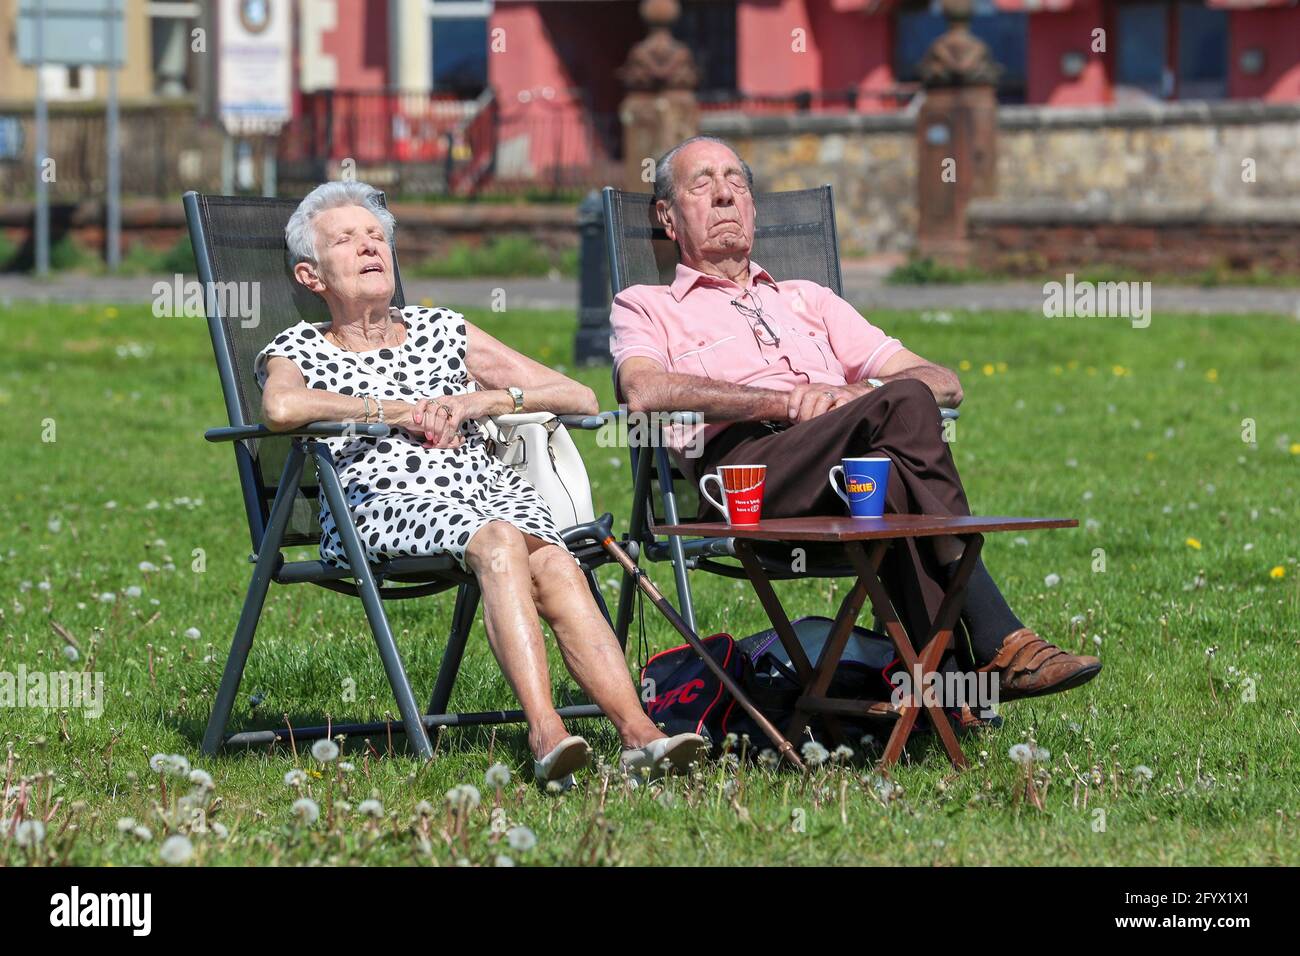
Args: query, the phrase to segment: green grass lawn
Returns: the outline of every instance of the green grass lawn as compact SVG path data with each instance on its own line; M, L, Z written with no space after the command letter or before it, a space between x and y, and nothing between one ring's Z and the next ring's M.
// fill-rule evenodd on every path
M1079 529L988 538L986 561L1022 618L1050 640L1101 654L1105 672L1079 691L1005 706L1003 728L963 741L974 768L957 775L934 745L917 746L886 787L861 757L802 776L716 761L695 778L633 791L597 771L562 798L536 792L522 728L445 731L435 761L423 766L384 739L348 742L344 772L283 748L200 757L197 746L247 582L249 544L230 448L204 443L202 429L226 422L204 324L194 319L154 319L146 308L16 306L3 312L0 400L5 465L0 517L0 671L102 670L106 689L102 717L26 707L0 708L0 761L9 755L0 818L13 816L22 790L26 817L48 820L38 847L0 837L0 862L156 863L167 833L193 830L174 808L190 784L149 770L151 754L181 754L211 775L215 788L201 799L208 830L189 834L198 863L489 863L705 864L830 863L1045 864L1247 864L1300 862L1300 726L1298 720L1300 415L1294 402L1300 323L1277 317L1190 318L1158 315L1144 331L1111 319L1048 320L1026 314L878 314L872 318L927 357L960 370L967 395L953 447L976 513L1077 516ZM333 718L382 720L394 706L357 601L311 587L273 588L236 707L239 728ZM494 335L588 382L610 408L608 368L570 369L573 316L561 313L466 311ZM394 603L389 612L418 697L427 697L451 616L449 598ZM747 635L767 626L759 606L739 582L696 576L701 631ZM631 498L626 452L581 434L598 510L612 510L624 528ZM513 706L478 624L452 704L457 710ZM811 581L778 586L792 613L833 613L843 582ZM1035 770L1039 808L1007 748L1031 738L1051 756ZM448 814L444 793L462 782L479 787L483 804L460 818ZM576 722L606 763L617 760L617 738L605 724ZM310 826L296 821L291 806L304 792L332 811ZM646 608L650 648L679 643L666 622ZM506 763L514 777L498 796L484 782L492 763ZM519 825L536 833L535 848L514 849L500 831ZM553 653L557 696L575 691ZM56 622L81 648L71 664ZM308 772L300 791L284 783L294 767ZM667 565L655 565L653 577L671 595ZM150 831L147 837L118 827L126 817ZM370 797L383 804L378 818L362 812ZM616 572L600 572L612 602Z

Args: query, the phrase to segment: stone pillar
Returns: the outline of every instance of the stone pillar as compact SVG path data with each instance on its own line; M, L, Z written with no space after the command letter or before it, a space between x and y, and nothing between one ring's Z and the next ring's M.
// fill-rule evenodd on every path
M647 192L652 190L652 169L646 171L647 160L654 160L677 143L698 133L699 119L695 89L699 76L690 50L671 35L670 27L680 14L679 0L641 0L640 13L649 30L648 35L634 46L617 74L627 92L618 110L623 131L624 165L624 189Z
M680 14L679 0L642 0L639 11L648 28L648 35L631 49L627 61L616 73L627 91L618 111L623 131L624 167L622 189L647 193L653 190L653 162L674 145L698 133L697 74L691 51L671 35L670 27ZM575 339L575 361L582 364L609 363L609 316L611 301L600 194L592 192L580 206L579 326Z
M966 212L970 199L996 195L997 115L996 84L1000 69L984 43L972 35L969 28L973 0L944 0L943 8L950 25L948 31L936 40L918 65L926 94L917 122L918 192L918 254L958 268L970 264Z

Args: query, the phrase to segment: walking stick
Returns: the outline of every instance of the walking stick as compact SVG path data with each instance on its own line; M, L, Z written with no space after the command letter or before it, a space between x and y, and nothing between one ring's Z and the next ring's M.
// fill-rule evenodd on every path
M615 540L606 527L600 529L604 536L595 535L602 546L626 572L634 578L638 587L690 645L733 697L771 740L776 743L781 755L802 771L806 771L806 767L795 751L793 746L755 706L731 675L726 672L707 651L699 637L658 590L645 573Z

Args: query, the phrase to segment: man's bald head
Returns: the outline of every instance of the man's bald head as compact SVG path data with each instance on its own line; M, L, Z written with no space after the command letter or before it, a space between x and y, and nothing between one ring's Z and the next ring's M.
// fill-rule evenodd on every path
M708 272L718 272L717 268L705 268L710 263L730 273L738 263L748 269L748 255L753 242L754 228L753 177L750 168L728 144L718 138L701 136L689 139L668 151L657 164L655 185L656 213L670 237L678 244L682 260L686 265Z

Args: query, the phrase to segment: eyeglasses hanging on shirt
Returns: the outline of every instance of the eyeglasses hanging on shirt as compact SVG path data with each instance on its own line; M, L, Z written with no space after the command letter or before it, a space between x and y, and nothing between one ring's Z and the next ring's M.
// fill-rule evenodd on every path
M764 315L762 303L756 289L751 286L740 298L747 296L754 300L754 306L744 304L738 299L731 299L731 303L750 323L756 338L761 344L780 346L780 329L774 318L769 323L769 318ZM768 341L764 339L764 331L768 337Z

